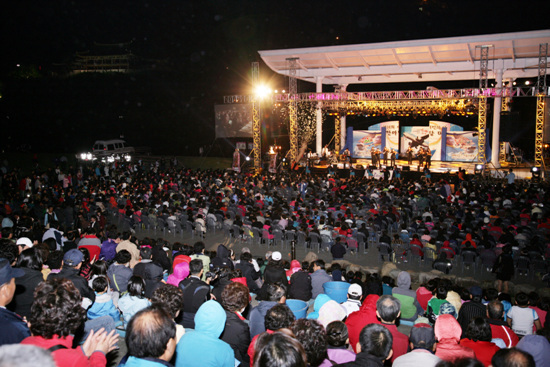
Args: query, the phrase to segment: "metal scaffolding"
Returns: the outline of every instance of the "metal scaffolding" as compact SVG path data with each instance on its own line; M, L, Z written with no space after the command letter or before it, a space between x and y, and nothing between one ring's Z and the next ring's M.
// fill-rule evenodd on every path
M538 62L539 69L536 90L537 88L537 100L536 119L535 142L535 146L534 163L536 167L541 167L545 168L543 152L544 137L545 109L545 99L547 92L546 81L548 50L548 43L539 44L539 64Z
M297 120L297 80L296 76L297 66L297 62L298 58L287 58L289 65L289 94L288 92L289 100L289 116L290 124L289 122L290 152L290 158L291 164L295 164L298 153L298 138L297 129L298 125Z
M487 108L487 97L483 96L480 96L478 106L478 162L485 164L487 162L486 155L486 130Z
M341 133L341 125L340 116L336 114L334 123L335 123L334 141L335 147L335 152L339 152L340 151Z
M544 120L545 98L545 94L540 94L537 98L536 120L535 141L535 146L534 165L537 167L544 167L543 149L544 137Z
M257 173L261 170L261 134L260 111L261 107L260 104L261 102L258 96L254 93L252 100L252 112L253 124L252 128L253 132L253 142L254 164L254 168ZM259 62L252 62L252 84L255 88L259 82Z
M480 74L479 89L483 90L487 88L488 88L488 77L489 55L489 47L491 46L475 46L479 48L480 48Z

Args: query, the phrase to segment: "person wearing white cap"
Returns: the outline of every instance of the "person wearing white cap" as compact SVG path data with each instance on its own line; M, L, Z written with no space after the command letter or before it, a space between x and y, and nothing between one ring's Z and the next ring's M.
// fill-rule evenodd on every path
M351 313L359 310L362 303L362 288L359 284L351 284L348 290L347 296L347 300L341 304L346 311L348 317Z
M20 253L26 249L34 247L33 246L33 242L27 237L20 237L16 242L17 247L18 245L19 253Z

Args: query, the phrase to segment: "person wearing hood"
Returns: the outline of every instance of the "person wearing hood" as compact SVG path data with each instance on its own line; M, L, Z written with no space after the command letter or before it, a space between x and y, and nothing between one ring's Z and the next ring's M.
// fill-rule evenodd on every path
M234 269L234 266L230 256L231 256L231 252L225 245L221 244L220 244L217 249L216 257L211 261L211 266L216 269L224 267L227 268Z
M357 352L356 346L359 341L359 336L362 329L367 325L373 323L380 323L377 318L376 313L376 305L379 298L379 295L370 294L365 299L359 311L354 312L349 315L345 322L348 329L349 343L355 352Z
M401 306L401 319L408 320L415 321L418 315L423 313L423 310L416 297L416 292L411 289L411 277L409 273L405 271L401 271L398 275L397 282L397 287L392 288L392 295L400 300Z
M331 299L329 296L323 293L323 294L318 295L315 299L314 304L314 311L308 314L307 317L309 319L317 319L319 316L319 312L323 305L330 301Z
M177 352L175 366L178 367L204 367L208 366L215 367L231 367L235 366L235 361L234 352L229 344L219 339L224 329L226 321L226 313L220 304L213 299L204 303L198 310L195 316L195 329L185 333L177 344L176 351Z
M335 300L330 300L324 304L319 310L319 315L317 318L318 322L325 328L333 321L342 321L347 317L347 313L344 307L338 304Z
M540 335L525 335L517 345L517 349L521 350L532 355L537 367L547 366L548 362L550 359L550 343L544 336Z
M181 281L187 278L189 274L189 263L185 262L181 262L174 267L174 270L172 274L168 276L167 280L167 284L169 284L173 285L177 287Z
M452 362L459 358L476 358L474 351L470 348L463 346L459 344L461 338L462 330L457 320L451 314L444 314L437 317L434 327L435 336L438 342L435 355L444 360Z

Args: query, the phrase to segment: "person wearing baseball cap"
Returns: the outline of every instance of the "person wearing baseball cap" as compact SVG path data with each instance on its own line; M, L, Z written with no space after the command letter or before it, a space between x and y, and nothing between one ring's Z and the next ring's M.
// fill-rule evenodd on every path
M420 324L411 329L409 338L411 351L395 359L393 363L394 367L410 367L414 366L433 367L442 360L434 354L436 343L434 331L430 326Z
M33 242L27 237L22 237L18 239L17 238L16 245L18 246L19 252L20 253L26 249L34 247L33 246Z
M8 260L2 257L0 260L0 323L2 327L0 330L0 345L13 344L20 343L22 340L31 335L27 324L22 317L7 309L6 306L12 301L16 288L15 279L24 276L24 271L16 268L12 268Z
M54 278L65 278L71 280L80 293L83 298L88 298L92 304L95 300L95 292L90 288L86 279L79 275L80 270L84 257L81 251L77 249L71 249L64 254L62 270L58 273L50 273L47 280Z
M362 302L362 288L359 284L355 283L350 285L348 289L347 297L347 301L346 301L341 304L345 309L348 317L352 312L358 311L360 309Z

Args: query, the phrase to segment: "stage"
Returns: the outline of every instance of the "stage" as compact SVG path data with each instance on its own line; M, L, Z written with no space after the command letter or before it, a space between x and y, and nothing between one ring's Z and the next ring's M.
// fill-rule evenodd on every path
M531 179L532 174L531 172L532 164L524 163L517 165L506 162L501 164L501 167L497 169L489 163L487 167L484 171L485 176L489 174L493 177L498 178L504 178L510 168L513 169L517 179ZM459 169L465 169L467 174L472 175L476 173L475 168L478 162L452 162L432 161L430 167L430 171L433 175L438 176L445 174L449 174L456 175ZM402 160L396 159L396 166L401 170L403 178L420 178L423 174L423 167L419 167L418 160L414 160L412 165L409 165L407 160ZM371 159L352 159L351 167L355 173L355 177L361 177L365 175L366 168L372 165ZM331 164L340 177L349 177L351 171L348 163L347 165L341 162ZM328 174L330 164L323 164L315 165L312 166L312 173L317 174ZM380 169L374 169L374 178L380 178L382 174ZM391 170L391 166L382 164L382 169L387 168Z

